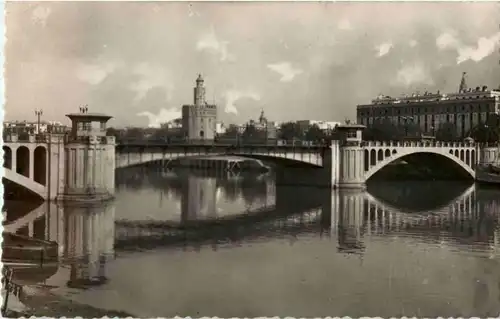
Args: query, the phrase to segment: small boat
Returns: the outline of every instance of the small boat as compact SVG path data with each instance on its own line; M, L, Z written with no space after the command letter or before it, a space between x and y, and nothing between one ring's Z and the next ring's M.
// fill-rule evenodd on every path
M490 172L496 174L500 174L500 165L490 164L489 167Z

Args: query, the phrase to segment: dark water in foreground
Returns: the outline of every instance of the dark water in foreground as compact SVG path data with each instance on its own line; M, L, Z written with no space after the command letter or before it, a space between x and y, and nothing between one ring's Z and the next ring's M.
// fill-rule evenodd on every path
M314 189L275 186L271 175L226 176L197 172L163 172L141 169L127 169L117 172L117 199L107 206L81 207L61 207L46 203L9 226L19 232L60 242L63 261L57 273L47 275L46 283L57 287L54 291L76 301L99 307L126 311L140 317L203 316L236 317L279 316L311 317L328 316L497 316L500 312L500 190L478 188L453 182L382 183L370 185L367 192L333 192ZM210 223L215 217L221 220L218 224ZM242 220L235 217L246 214Z

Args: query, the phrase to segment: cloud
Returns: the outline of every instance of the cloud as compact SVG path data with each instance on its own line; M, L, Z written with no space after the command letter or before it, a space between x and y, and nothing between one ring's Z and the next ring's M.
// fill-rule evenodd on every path
M476 62L481 61L481 60L495 52L495 49L498 45L500 41L500 32L499 32L489 37L482 37L477 40L477 45L473 47L474 46L460 47L458 50L459 56L457 59L457 65L468 60L472 60Z
M145 111L137 113L137 116L144 116L148 118L149 122L148 126L151 127L156 127L156 128L161 126L161 124L168 122L181 117L182 113L180 109L178 108L173 108L167 109L163 108L157 113L159 114L154 114L148 111Z
M460 64L466 61L470 60L478 62L495 52L496 48L500 42L500 31L488 37L480 37L475 45L470 46L466 45L458 38L456 36L454 32L444 32L437 37L436 42L436 46L441 50L454 50L457 52L458 56L456 60L456 64Z
M151 89L158 87L164 88L166 92L165 101L169 101L171 99L174 88L174 84L169 78L167 70L158 67L145 62L142 62L134 67L132 73L139 77L136 81L130 84L129 88L135 92L135 100L138 101L142 100Z
M49 7L42 6L38 5L32 12L32 15L31 15L33 23L38 24L45 26L48 18L50 15L52 11Z
M294 77L304 72L301 69L295 68L292 66L290 62L278 62L280 63L268 64L267 66L269 69L281 75L280 81L283 82L289 82L296 78Z
M376 46L375 48L378 52L377 53L377 57L381 57L386 55L390 52L393 47L393 46L392 42L386 42Z
M235 60L235 56L228 52L228 46L229 42L218 39L213 28L212 28L210 32L201 37L196 44L196 49L199 51L206 51L213 54L219 55L220 61L224 61L228 60L231 61Z
M415 40L410 40L408 44L410 47L414 47L418 45L418 42Z
M261 97L258 93L251 91L228 90L224 94L225 102L225 110L224 108L225 113L239 114L235 104L239 99L248 98L258 101L262 98Z
M431 75L422 63L418 62L410 65L405 65L397 71L396 81L393 81L393 85L402 85L408 87L412 85L421 84L431 85L434 83Z
M460 42L453 33L448 32L444 32L437 37L436 41L436 45L440 50L444 50L452 48L455 49L459 47L460 47Z
M98 63L94 64L82 64L78 65L76 72L77 78L82 81L91 85L96 85L100 84L103 80L116 70L120 65L119 63L107 62L102 64Z
M352 26L350 20L349 20L345 18L343 19L341 19L337 25L338 29L343 30L352 30Z

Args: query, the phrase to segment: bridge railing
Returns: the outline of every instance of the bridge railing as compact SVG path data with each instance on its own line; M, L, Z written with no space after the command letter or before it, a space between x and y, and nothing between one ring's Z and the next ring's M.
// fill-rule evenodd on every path
M20 134L10 133L12 134L7 134L3 136L3 141L9 143L23 142L30 143L35 143L48 142L50 138L51 137L47 134L30 134L26 133L24 134Z
M472 142L452 142L430 141L364 141L362 146L371 147L424 147L422 148L429 147L436 147L455 148L459 148L474 147L480 144Z
M117 145L124 146L232 146L236 147L257 146L268 146L291 147L319 147L326 146L328 144L314 141L301 141L297 140L293 141L277 140L257 140L253 141L237 140L190 140L184 139L176 140L154 139L155 140L135 139L120 139L117 143Z

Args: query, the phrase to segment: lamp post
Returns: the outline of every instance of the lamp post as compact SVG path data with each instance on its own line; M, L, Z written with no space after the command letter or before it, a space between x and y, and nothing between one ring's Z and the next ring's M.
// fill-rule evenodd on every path
M40 129L41 115L43 114L43 110L41 109L35 109L35 114L37 117L37 132L35 133L40 134Z

